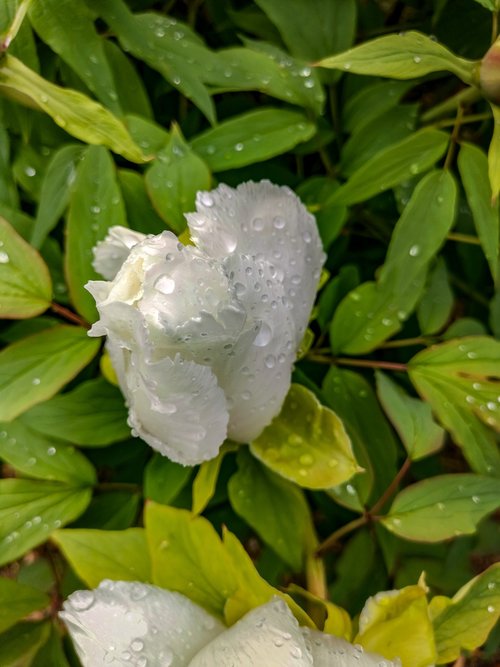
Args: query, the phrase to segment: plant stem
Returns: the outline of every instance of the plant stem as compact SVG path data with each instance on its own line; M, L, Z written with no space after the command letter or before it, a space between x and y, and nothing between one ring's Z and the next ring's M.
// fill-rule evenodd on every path
M485 112L483 113L472 114L467 116L463 116L461 120L461 125L477 122L484 120L488 120L492 117L490 112ZM456 122L456 118L454 119L445 119L428 126L433 127L437 129L454 126Z
M492 45L496 40L498 35L498 10L492 12L492 30L491 41Z
M450 232L452 233L448 233L447 238L448 240L458 242L470 244L475 245L481 245L480 239L476 237L471 235L460 233L454 232Z
M407 365L403 363L373 360L342 358L333 358L335 363L339 365L348 366L390 370L398 372L407 372Z
M73 323L88 329L90 326L86 320L67 308L54 302L51 305L51 310L72 323Z
M489 301L486 297L470 287L466 281L463 281L454 275L450 275L450 282L455 285L465 294L470 297L478 303L487 308L489 308Z
M400 348L409 346L420 345L427 346L434 343L431 339L422 337L413 337L415 338L399 339L389 341L380 346L380 349Z
M376 502L369 511L368 514L373 518L383 507L396 491L400 483L407 473L412 463L409 457L405 459L405 460L402 466L394 478L380 498Z
M332 549L343 536L348 534L358 528L367 524L369 519L368 515L364 515L346 524L332 533L326 540L321 543L316 551L316 556L320 556Z
M137 493L141 491L141 487L139 484L122 482L102 482L97 484L94 488L96 493L124 491L125 492Z
M455 154L456 147L458 140L462 121L463 113L463 106L459 105L458 107L455 121L450 139L450 142L444 164L444 169L447 170L450 168Z
M12 23L5 34L1 37L0 48L0 55L7 51L10 45L15 38L22 24L26 14L32 1L33 0L22 0L17 10Z

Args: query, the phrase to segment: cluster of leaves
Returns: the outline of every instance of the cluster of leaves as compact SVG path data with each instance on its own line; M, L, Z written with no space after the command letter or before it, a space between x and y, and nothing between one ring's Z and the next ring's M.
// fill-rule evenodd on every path
M405 667L447 663L488 641L483 655L493 655L500 604L499 546L500 468L500 291L498 287L500 154L499 113L479 63L497 30L497 0L390 0L288 0L156 2L149 0L6 0L0 4L0 315L0 461L0 664L33 666L78 664L55 618L62 598L80 586L96 586L102 578L147 581L182 592L230 624L280 589L300 621L356 641L386 656L401 655ZM98 277L91 266L93 246L117 223L150 234L169 228L182 236L196 193L223 181L231 185L264 178L293 187L316 217L328 258L319 298L283 412L250 447L225 444L219 457L194 470L175 465L130 436L126 409L106 357L85 331L98 314L83 284ZM356 619L367 597L390 588L401 589L397 596L372 600L370 624L359 632Z

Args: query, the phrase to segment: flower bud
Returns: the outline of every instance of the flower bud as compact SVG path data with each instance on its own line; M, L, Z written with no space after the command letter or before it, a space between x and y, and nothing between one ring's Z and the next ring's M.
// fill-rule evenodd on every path
M479 67L479 86L482 93L487 100L497 105L500 105L500 41L498 38L484 56Z

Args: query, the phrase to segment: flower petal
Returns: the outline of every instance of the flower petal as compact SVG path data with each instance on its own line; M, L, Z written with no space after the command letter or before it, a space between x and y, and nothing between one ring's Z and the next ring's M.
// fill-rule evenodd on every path
M276 267L276 279L283 283L286 295L292 302L297 333L300 342L306 327L315 296L322 265L325 259L315 220L298 198L289 188L276 186L268 181L262 181L258 183L250 182L242 184L235 189L222 185L210 192L199 192L196 201L197 213L187 215L191 236L198 247L214 258L222 258L235 252L252 256L258 261L265 261Z
M147 237L143 234L121 226L113 226L108 230L108 234L103 241L100 241L94 249L94 255L93 266L97 273L101 274L106 280L112 280L116 275L128 256L131 249L138 243Z
M399 660L389 661L376 654L365 652L360 645L353 645L345 640L319 631L311 630L307 628L301 628L301 631L306 641L307 646L312 653L314 662L314 667L400 667L401 664Z
M114 667L152 665L168 665L172 667L187 667L191 658L207 643L223 631L224 627L219 621L181 594L164 590L154 586L131 582L115 582L104 580L95 591L78 591L72 594L64 604L64 611L59 614L68 628L84 667Z
M141 358L140 353L131 353L125 373L126 387L124 391L129 403L129 424L142 439L163 455L183 465L194 465L215 457L226 437L229 417L225 395L217 383L217 379L210 367L184 360L179 354L172 359L167 357L157 362L149 363Z
M249 612L233 626L221 634L201 650L188 665L192 667L264 667L313 667L312 655L307 648L296 621L285 602L277 597L269 602Z

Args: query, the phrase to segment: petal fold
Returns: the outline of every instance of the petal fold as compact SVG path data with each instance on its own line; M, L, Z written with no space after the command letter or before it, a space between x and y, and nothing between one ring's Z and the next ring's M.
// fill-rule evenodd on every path
M130 251L135 245L147 237L143 234L121 226L113 226L108 231L108 233L104 240L99 242L94 249L94 255L93 266L95 270L107 280L113 280L116 275L128 256Z
M314 667L401 667L400 660L389 661L374 653L365 652L362 646L358 645L354 645L341 638L307 628L301 628L301 631L306 641L307 646L312 654Z
M104 580L95 591L78 591L72 594L64 604L64 610L60 614L69 631L84 667L142 667L146 665L167 665L171 667L187 667L192 657L204 646L224 630L224 626L217 620L200 607L181 594L164 590L154 586L132 582L116 582Z

